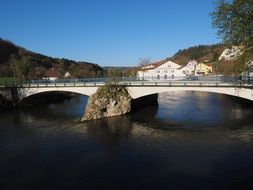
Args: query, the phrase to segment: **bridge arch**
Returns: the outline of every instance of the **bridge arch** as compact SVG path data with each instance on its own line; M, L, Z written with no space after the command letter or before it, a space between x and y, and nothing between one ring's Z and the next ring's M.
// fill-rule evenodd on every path
M131 86L133 87L128 87L128 91L132 98L135 99L154 94L166 92L183 91L193 91L208 92L222 94L233 96L253 101L253 89L249 88L237 87L181 87L183 86L176 87L160 86L140 87L142 86L137 87Z
M77 87L46 87L28 88L29 87L20 88L18 89L19 99L21 101L26 98L34 95L43 93L52 92L67 92L74 93L82 95L90 96L91 94L95 93L98 87L94 87L96 86L92 87L87 87L83 88Z

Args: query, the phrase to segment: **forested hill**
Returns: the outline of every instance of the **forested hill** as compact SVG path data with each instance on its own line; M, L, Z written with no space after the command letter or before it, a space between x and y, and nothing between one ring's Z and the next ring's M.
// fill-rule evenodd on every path
M170 58L169 59L178 63L182 65L186 64L189 60L196 60L199 62L207 62L211 63L217 61L218 61L220 55L221 55L225 48L225 45L221 44L217 44L213 45L202 45L191 47L190 47L187 49L179 50L175 55Z
M13 76L15 70L17 77L21 77L27 79L39 79L43 78L48 71L53 69L57 74L59 78L63 78L64 73L68 72L74 77L80 78L91 77L96 77L103 76L104 70L99 65L86 62L77 62L72 60L64 59L54 58L40 54L29 51L24 48L17 46L11 42L4 40L0 38L0 77L8 77Z

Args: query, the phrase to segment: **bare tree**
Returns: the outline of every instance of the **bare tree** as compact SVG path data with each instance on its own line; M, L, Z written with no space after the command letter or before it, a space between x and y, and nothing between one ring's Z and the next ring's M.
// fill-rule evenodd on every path
M144 67L151 63L150 58L140 58L139 61L138 66L140 67Z

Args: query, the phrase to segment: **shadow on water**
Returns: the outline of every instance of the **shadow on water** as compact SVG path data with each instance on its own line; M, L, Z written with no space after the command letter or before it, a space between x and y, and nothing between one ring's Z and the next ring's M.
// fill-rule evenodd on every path
M128 118L132 121L130 122L136 123L142 125L148 126L152 128L158 129L162 129L166 130L167 129L180 128L181 125L171 120L164 120L164 119L159 117L159 106L147 106L149 107L145 107L133 113L128 115Z
M85 106L87 102L87 98L86 96L78 95L73 96L75 97L62 98L56 101L57 102L51 102L54 100L51 100L47 102L35 104L32 106L24 107L18 110L14 110L13 112L20 115L19 118L26 117L26 116L32 118L36 119L55 120L71 120L81 116L84 112Z

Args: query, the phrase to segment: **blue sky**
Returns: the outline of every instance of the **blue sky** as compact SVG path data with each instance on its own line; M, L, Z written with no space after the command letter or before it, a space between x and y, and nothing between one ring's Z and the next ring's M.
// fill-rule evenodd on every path
M0 37L11 41L30 50L50 56L71 59L78 61L88 61L96 63L102 66L136 66L141 58L149 58L153 61L161 60L172 55L181 49L200 44L211 44L220 42L216 35L216 30L212 29L210 13L214 9L213 0L0 0Z

